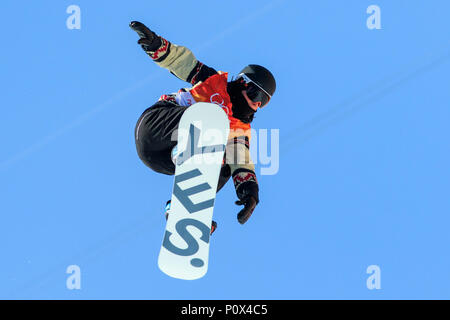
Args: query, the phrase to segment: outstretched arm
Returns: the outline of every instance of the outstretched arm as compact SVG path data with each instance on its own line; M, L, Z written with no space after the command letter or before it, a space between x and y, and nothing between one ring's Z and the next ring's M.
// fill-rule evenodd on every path
M157 35L143 24L136 21L130 22L130 27L137 32L140 38L138 42L146 53L150 56L155 63L168 70L177 77L194 85L199 82L205 80L210 76L217 73L217 71L205 65L196 59L192 51L185 47L176 45L170 42L162 37Z
M255 172L255 168L250 158L249 145L249 137L244 135L245 136L237 136L228 142L226 152L226 161L229 165L236 192L239 199L236 203L238 205L244 205L244 208L239 212L237 217L240 224L244 224L251 216L256 206L259 202L259 188Z

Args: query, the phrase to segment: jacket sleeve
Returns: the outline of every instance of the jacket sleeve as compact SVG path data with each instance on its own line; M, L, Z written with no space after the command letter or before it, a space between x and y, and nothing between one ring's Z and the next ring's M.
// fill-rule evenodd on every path
M168 70L177 77L182 80L188 82L193 85L206 80L209 77L217 73L216 69L209 67L197 60L192 51L185 47L174 44L161 37L161 46L155 51L147 51L147 53L157 65Z
M255 198L259 203L258 192L259 191L258 184L255 172L255 167L250 157L249 142L249 136L239 136L233 138L228 141L226 149L226 162L230 167L233 180L237 196L240 199L244 198L248 189L253 189Z

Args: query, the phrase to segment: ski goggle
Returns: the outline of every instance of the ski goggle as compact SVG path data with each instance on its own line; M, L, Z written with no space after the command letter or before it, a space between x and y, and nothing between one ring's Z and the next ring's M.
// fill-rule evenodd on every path
M261 102L261 104L260 108L264 107L270 100L271 96L269 93L256 83L252 80L246 75L246 74L243 73L239 74L237 79L242 79L245 84L247 95L252 102Z

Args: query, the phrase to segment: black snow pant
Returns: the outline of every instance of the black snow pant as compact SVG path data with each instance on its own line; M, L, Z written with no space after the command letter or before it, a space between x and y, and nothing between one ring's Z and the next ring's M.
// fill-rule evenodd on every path
M171 159L171 150L177 143L176 131L182 115L187 107L183 107L171 102L162 100L156 103L144 111L137 122L135 130L135 139L137 151L140 158L146 165L156 172L171 175L175 174L175 166Z
M162 100L145 110L140 117L135 128L135 141L138 155L144 164L156 172L172 176L175 172L175 166L171 158L171 152L173 148L177 143L177 136L176 132L180 119L187 107L180 106L172 102ZM231 176L231 171L229 165L223 165L221 171L217 191L221 189Z

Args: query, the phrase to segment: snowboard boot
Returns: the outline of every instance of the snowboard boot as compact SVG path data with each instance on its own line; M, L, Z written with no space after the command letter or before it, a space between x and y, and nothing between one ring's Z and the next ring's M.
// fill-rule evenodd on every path
M168 200L165 207L165 217L167 221L170 211L171 200ZM212 235L217 228L217 224L213 219L212 222L210 235Z

